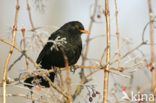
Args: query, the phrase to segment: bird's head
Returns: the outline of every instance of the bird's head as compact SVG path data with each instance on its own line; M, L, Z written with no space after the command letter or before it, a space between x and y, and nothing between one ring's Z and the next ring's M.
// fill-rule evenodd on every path
M81 25L83 24L77 21L72 21L70 22L69 22L63 25L61 28L75 34L80 34L84 33L88 34L90 33L86 30L85 30L83 25Z

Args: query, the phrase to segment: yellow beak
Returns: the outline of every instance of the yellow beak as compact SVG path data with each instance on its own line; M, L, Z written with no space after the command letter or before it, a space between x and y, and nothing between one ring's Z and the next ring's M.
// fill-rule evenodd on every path
M79 31L86 34L90 34L90 32L86 30L81 30Z

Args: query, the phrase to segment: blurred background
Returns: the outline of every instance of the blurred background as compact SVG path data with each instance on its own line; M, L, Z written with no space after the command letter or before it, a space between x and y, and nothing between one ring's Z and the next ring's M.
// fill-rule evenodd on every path
M32 0L28 0L29 2L32 19L35 28L39 28L36 33L40 36L44 43L46 43L47 39L50 35L50 34L56 30L64 24L70 21L80 21L88 30L90 23L90 18L93 13L93 11L95 0ZM118 12L118 20L120 37L121 49L121 55L123 55L140 44L142 41L142 36L143 30L145 26L149 21L149 15L148 0L117 0ZM125 67L129 68L128 70L122 73L122 74L133 77L133 80L125 77L113 74L110 74L109 87L109 101L116 102L112 94L112 90L121 89L121 90L117 92L119 100L123 95L121 91L123 87L131 87L131 90L135 92L139 88L143 87L151 82L151 75L150 68L146 67L145 60L147 60L146 63L151 63L150 58L151 54L150 49L150 45L144 45L139 48L140 51L136 51L132 53L121 61L121 67ZM86 63L86 65L96 66L99 65L98 60L100 60L102 56L103 52L106 47L106 28L105 17L104 12L105 4L104 0L98 0L98 5L96 10L95 21L91 30L91 38L96 38L91 40L89 46L88 58L91 58ZM18 28L16 40L16 46L23 48L22 43L22 34L20 30L22 28L26 28L26 34L27 45L26 49L30 57L35 61L42 47L38 40L31 31L32 28L30 23L29 18L27 7L26 0L20 0L20 7L18 19ZM12 30L14 23L16 7L16 0L0 0L0 37L6 40L11 42L12 36ZM102 69L90 77L94 80L86 84L86 85L80 96L76 97L75 103L87 103L89 96L87 87L96 89L95 90L100 92L99 96L93 99L93 103L102 102L103 90L104 73ZM110 11L111 33L111 58L117 51L116 27L115 10L115 5L114 0L110 0ZM1 42L0 43L0 81L2 81L4 67L5 61L8 55L10 48L11 47ZM19 73L26 72L25 58L24 57L14 65L8 74L10 78L15 78L19 77ZM73 93L80 80L79 77L79 69L75 73L71 73L72 79L72 91ZM32 101L25 99L18 97L7 97L7 103L27 103ZM21 93L28 94L29 92L18 87L8 86L6 91L9 93ZM10 65L22 54L15 50L14 51L9 64ZM145 32L144 38L150 43L149 34L149 25ZM156 1L152 0L152 5L153 17L156 13ZM86 39L87 35L82 35L83 43L85 49ZM30 71L36 70L30 62ZM144 92L149 93L150 91L150 87ZM2 97L2 87L0 87L0 94ZM77 64L81 64L81 57ZM87 69L86 74L92 71ZM117 63L111 66L117 67ZM140 65L133 66L138 63ZM156 42L156 35L154 38ZM64 80L66 77L64 73ZM2 99L0 96L0 102ZM155 48L156 51L156 45Z

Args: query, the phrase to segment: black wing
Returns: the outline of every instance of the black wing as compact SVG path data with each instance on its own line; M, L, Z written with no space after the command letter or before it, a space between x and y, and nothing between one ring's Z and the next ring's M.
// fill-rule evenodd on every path
M42 50L39 55L36 61L37 64L41 63L41 62L44 57L44 56L49 55L51 50L51 46L54 44L50 43L47 43Z
M45 56L50 54L51 48L53 44L52 42L47 42L47 43L42 50L39 55L36 61L37 64L41 63L41 62L44 57ZM48 39L49 40L55 40L58 35L61 34L62 31L60 30L58 30L53 33L51 35Z

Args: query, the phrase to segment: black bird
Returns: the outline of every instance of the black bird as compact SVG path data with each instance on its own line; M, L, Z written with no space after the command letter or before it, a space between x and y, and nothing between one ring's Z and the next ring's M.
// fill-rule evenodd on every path
M75 64L78 60L81 54L82 46L81 34L84 33L89 33L88 31L84 30L84 27L80 22L76 21L72 21L65 24L59 29L53 33L51 35L49 38L47 43L42 50L39 55L36 62L38 64L40 64L42 69L46 69L48 70L52 68L53 67L65 67L65 61L64 56L65 54L68 60L68 65L71 66ZM32 84L32 82L35 78L40 79L39 85L46 87L49 87L49 84L47 80L46 80L41 76L35 76L37 77L32 77L28 78L23 82ZM53 72L51 72L49 78L50 78L53 83L54 81L55 73ZM32 86L25 84L26 87L32 88ZM63 50L64 54L62 52Z

